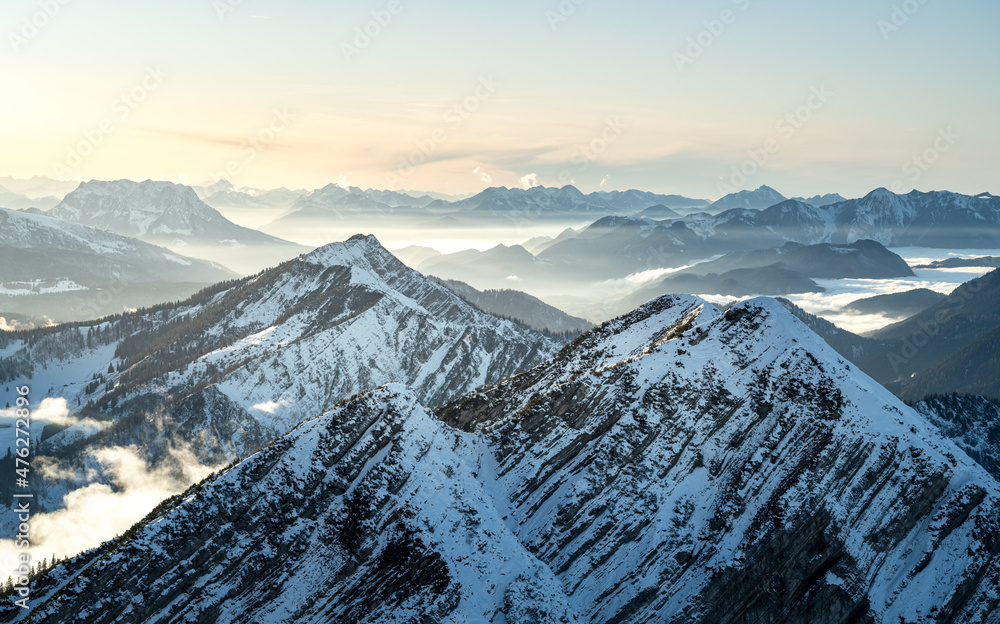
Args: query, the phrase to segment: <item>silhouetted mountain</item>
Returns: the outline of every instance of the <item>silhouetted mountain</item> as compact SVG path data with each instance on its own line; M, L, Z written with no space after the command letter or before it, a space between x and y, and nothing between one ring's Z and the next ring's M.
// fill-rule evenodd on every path
M658 205L652 206L636 214L635 217L644 218L655 220L664 220L681 218L683 216L671 209L659 203Z
M512 246L500 245L486 251L470 250L428 258L417 266L423 274L434 274L446 279L452 279L469 283L478 288L489 288L490 284L505 283L515 285L522 280L530 280L540 275L544 275L547 268L545 263L534 256L518 245Z
M809 278L782 265L749 269L737 269L721 274L710 274L704 275L686 272L672 275L642 288L622 301L622 306L628 308L635 307L665 294L676 293L745 297L755 295L781 295L822 292L825 290Z
M981 257L977 258L951 258L939 261L935 261L928 264L912 267L916 269L945 269L954 268L983 267L1000 268L1000 257Z
M531 295L515 290L492 290L480 291L460 281L439 279L432 276L428 279L435 281L485 312L518 321L538 331L555 334L568 335L574 337L594 326L588 321L571 316Z
M789 243L779 248L742 252L733 252L717 260L696 265L688 271L701 274L717 273L735 270L784 264L790 269L812 278L839 279L849 278L866 279L881 279L914 276L913 272L902 258L874 241L859 241L849 245L839 245L823 244L806 246L798 243Z
M911 317L945 300L948 296L928 289L916 289L910 291L876 296L858 300L845 306L843 310L863 314L880 314L891 317Z
M918 401L931 394L954 393L966 395L981 395L1000 401L1000 323L995 329L975 338L959 347L939 361L896 382L887 386L906 401ZM952 327L947 327L942 334L952 334Z

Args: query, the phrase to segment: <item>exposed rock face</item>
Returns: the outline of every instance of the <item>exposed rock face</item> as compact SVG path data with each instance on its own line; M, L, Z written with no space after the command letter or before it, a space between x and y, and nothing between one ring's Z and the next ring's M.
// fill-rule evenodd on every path
M499 484L509 490L521 540L558 574L571 596L598 595L607 600L580 613L587 621L781 621L848 622L870 617L882 622L919 621L917 611L950 622L976 621L997 606L996 591L984 580L1000 573L996 541L981 528L998 522L997 484L909 409L840 358L770 301L755 299L722 315L694 299L661 300L584 336L552 362L443 412L446 421L489 437L497 453ZM840 606L819 619L814 611L834 603L802 601L820 591ZM946 562L953 555L967 563Z
M664 297L584 335L547 363L449 405L432 418L403 387L389 387L356 399L302 426L264 451L171 502L118 542L66 564L40 583L36 621L86 622L385 622L390 621L820 623L995 623L1000 602L1000 484L913 411L841 358L775 301L751 300L722 313L696 297Z

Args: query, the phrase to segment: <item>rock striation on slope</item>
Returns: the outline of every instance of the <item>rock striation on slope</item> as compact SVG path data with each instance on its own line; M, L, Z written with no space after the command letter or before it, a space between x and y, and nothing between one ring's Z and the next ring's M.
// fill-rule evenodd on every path
M1000 484L927 422L834 352L775 301L757 298L722 312L694 297L663 297L582 336L552 359L525 373L462 398L430 415L407 390L395 385L358 398L304 425L255 456L167 503L122 539L70 562L38 582L41 598L32 621L89 622L610 622L995 623L1000 617Z

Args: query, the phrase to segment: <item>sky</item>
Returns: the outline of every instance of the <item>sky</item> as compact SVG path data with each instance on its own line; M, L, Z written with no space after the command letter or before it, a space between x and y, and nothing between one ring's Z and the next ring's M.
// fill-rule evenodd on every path
M996 166L1000 160L998 3L994 0L717 0L706 2L627 0L368 0L361 2L279 0L5 0L0 7L0 175L42 175L74 179L163 179L196 184L227 178L240 187L316 188L337 181L368 187L472 194L488 186L575 185L585 191L637 188L706 199L767 184L790 197L835 192L857 198L878 187L1000 194Z

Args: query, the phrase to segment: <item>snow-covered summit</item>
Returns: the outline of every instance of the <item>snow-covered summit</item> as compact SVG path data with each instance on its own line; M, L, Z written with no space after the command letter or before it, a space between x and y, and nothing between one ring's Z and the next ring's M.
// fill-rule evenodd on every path
M289 258L307 249L263 233L236 225L201 200L192 188L168 182L119 180L84 182L47 213L49 216L132 237L225 264L240 272L252 272Z

